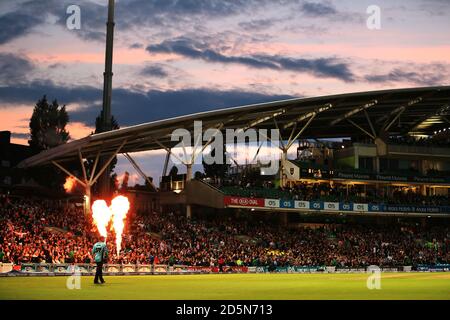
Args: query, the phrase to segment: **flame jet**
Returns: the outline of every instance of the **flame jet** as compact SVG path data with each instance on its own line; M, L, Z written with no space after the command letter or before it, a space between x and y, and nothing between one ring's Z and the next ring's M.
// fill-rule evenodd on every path
M112 213L110 209L107 205L106 201L102 200L96 200L92 206L92 215L95 226L96 225L100 235L104 237L106 242L107 235L107 231L106 229L111 219Z
M116 239L117 255L118 257L121 249L122 237L124 226L124 220L126 219L130 206L129 200L123 196L118 196L112 200L110 208L112 212L112 216L114 229L116 234Z
M73 190L76 184L76 179L73 177L69 177L71 176L67 177L65 182L64 184L64 188L66 192L67 193L71 193Z

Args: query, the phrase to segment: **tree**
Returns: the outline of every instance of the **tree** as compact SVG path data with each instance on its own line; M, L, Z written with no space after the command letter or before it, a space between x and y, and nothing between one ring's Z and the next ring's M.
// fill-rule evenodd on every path
M169 176L173 178L177 177L178 173L178 170L177 166L174 165L171 169L169 173Z
M119 183L118 178L116 173L115 173L111 175L110 180L110 190L114 191L112 192L119 190Z
M45 95L35 105L32 116L29 123L31 138L29 141L29 145L37 152L49 149L65 143L71 138L65 127L69 121L69 117L65 106L60 107L56 99L50 104L49 104Z
M121 190L123 191L126 191L128 188L129 176L129 172L126 171L124 174L121 186Z
M69 133L66 129L66 126L69 121L69 117L66 110L65 106L60 107L56 99L50 104L49 104L45 95L35 105L29 124L30 132L30 139L28 142L34 153L38 153L65 143L70 139ZM61 174L57 169L52 166L44 166L46 167L31 168L28 173L41 185L57 190L62 191L64 182L66 178L65 174ZM70 168L73 164L66 164Z

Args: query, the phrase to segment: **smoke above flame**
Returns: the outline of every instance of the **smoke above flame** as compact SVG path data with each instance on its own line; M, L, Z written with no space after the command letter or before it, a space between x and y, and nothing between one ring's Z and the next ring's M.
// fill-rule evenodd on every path
M110 208L109 208L104 200L98 200L93 203L92 208L92 215L95 226L96 225L100 235L106 238L107 236L107 227L112 219L112 224L111 229L114 229L116 236L116 240L117 256L120 253L123 233L124 228L125 224L124 222L127 216L130 206L129 200L123 196L118 196L112 200Z
M67 193L71 193L73 190L76 184L76 179L74 177L70 176L68 177L67 177L65 182L64 184L64 188Z

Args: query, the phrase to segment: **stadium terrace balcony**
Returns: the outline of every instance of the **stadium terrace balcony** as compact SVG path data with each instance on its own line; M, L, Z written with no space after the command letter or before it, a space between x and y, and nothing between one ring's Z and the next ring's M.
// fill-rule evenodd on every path
M422 174L416 170L408 169L381 169L378 173L374 170L363 168L357 168L341 167L331 168L325 165L321 165L309 162L288 160L299 168L299 177L297 178L293 177L293 180L318 180L339 181L346 180L358 182L358 181L379 182L395 182L417 184L426 184L443 185L445 186L450 185L450 176L448 171L442 171L431 169L427 171L425 175Z

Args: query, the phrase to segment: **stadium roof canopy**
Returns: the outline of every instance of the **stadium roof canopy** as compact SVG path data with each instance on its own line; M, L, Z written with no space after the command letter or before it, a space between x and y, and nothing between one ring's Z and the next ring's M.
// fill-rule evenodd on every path
M435 131L450 126L450 86L387 90L344 94L308 98L301 98L216 110L155 121L99 134L94 134L40 153L19 163L19 167L29 167L77 159L81 154L85 158L121 153L125 154L158 149L171 149L177 142L171 142L171 135L174 130L183 128L193 132L194 121L203 121L203 131L213 127L221 130L230 129L269 129L279 128L283 139L291 139L352 137L359 135L374 138L384 135L431 134Z

